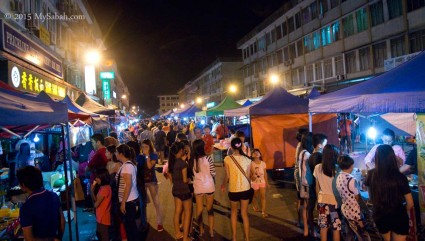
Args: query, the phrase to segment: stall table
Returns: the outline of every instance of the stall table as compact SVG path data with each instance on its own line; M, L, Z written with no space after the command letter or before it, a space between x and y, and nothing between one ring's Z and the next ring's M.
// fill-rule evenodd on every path
M223 167L224 165L224 158L227 154L228 147L221 145L221 143L216 143L215 142L214 147L215 148L213 154L214 163L220 163Z

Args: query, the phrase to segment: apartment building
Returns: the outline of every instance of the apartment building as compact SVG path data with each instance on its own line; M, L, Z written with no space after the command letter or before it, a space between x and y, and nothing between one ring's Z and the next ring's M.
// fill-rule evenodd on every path
M385 71L385 62L397 58L402 59L406 55L418 52L425 49L425 0L305 0L288 2L239 41L237 47L242 51L243 63L242 71L243 73L245 98L264 95L271 87L269 80L272 75L277 75L282 86L292 93L297 95L304 94L315 85L325 91L332 91L346 86L353 83L366 80Z
M243 87L241 67L243 66L240 58L217 58L197 75L194 79L190 81L178 92L181 103L186 103L190 104L195 102L197 100L202 100L201 106L205 106L212 107L220 103L227 95L231 95L236 99L243 98L243 91L241 91ZM231 85L234 89L229 90Z
M109 93L105 93L104 84L99 76L101 71L110 71L105 59L91 68L87 68L86 54L94 49L102 53L106 51L102 38L101 32L88 3L84 0L6 0L0 2L0 28L3 43L0 49L0 79L13 87L28 92L37 93L43 90L54 98L61 99L67 95L74 99L78 97L80 93L85 92L98 102L106 105L105 96L112 96L113 91L118 92L118 90L108 88ZM129 96L128 89L123 87L122 93L116 93L120 96L124 95ZM92 82L90 91L87 87L88 80Z
M158 96L159 100L159 104L160 106L159 110L159 114L162 114L170 110L181 108L180 107L179 95L160 95Z

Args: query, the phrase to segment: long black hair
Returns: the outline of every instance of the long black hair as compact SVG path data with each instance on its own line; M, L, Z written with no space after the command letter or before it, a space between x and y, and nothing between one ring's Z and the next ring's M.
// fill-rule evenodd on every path
M322 169L324 174L329 177L334 177L336 172L336 166L339 154L339 150L336 146L331 144L327 144L323 149L322 154Z
M193 143L193 152L194 168L196 173L199 173L200 171L199 163L199 159L204 157L205 155L206 157L205 149L205 145L204 141L200 139L201 140L195 140Z
M174 142L171 147L170 150L168 163L168 172L172 174L173 172L174 167L176 160L176 156L180 150L184 150L184 144L180 142Z
M122 144L117 147L117 152L123 154L127 159L131 161L135 164L135 156L136 158L135 150L131 147L125 144Z
M397 201L402 195L400 188L401 184L400 182L401 178L395 178L399 175L403 175L399 171L397 160L395 153L390 145L381 145L377 147L375 155L375 168L372 172L370 185L372 204L380 210L391 210L401 203Z
M242 145L244 145L244 143L242 143L241 139L237 137L232 139L231 144L232 149L240 151L239 152L239 154L248 158L251 159L250 157L246 155L242 149Z
M303 134L301 140L301 144L302 150L305 150L309 152L310 153L312 153L313 149L312 138L312 133L310 132Z
M115 162L119 162L119 161L116 156L115 154L116 150L116 146L114 145L110 145L106 147L107 151L111 153L112 157L112 161Z

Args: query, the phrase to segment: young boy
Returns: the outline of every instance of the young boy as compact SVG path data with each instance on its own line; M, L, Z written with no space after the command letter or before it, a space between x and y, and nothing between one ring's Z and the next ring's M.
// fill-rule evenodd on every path
M365 229L364 224L362 220L361 209L359 203L361 200L359 193L359 191L356 186L355 179L351 174L353 170L354 166L354 161L351 157L347 155L343 155L338 158L338 164L341 170L341 171L336 181L336 186L339 193L342 199L343 205L342 203L341 211L344 216L349 223L349 227L359 240L363 240L367 241L370 240L369 235Z

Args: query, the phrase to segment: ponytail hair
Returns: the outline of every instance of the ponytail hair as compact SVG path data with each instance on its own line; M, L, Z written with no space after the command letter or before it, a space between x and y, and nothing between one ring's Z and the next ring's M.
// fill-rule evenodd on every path
M136 155L134 149L125 144L122 144L117 147L118 154L119 153L123 154L126 158L134 163L135 161L135 157Z
M115 154L116 150L116 146L114 145L109 145L105 148L109 151L107 152L110 152L112 156L112 161L115 162L119 162Z
M205 149L205 144L203 140L201 138L200 140L196 140L193 142L194 162L195 172L198 173L200 172L199 161L199 159L205 156L206 156Z
M168 163L169 163L168 172L172 174L173 172L174 165L176 161L176 157L175 157L179 152L180 150L184 150L184 144L180 142L174 142L171 147L170 149L170 153Z
M238 150L239 154L244 156L250 159L252 159L244 153L242 149L242 145L244 145L244 143L242 143L241 139L237 137L235 138L233 138L231 142L231 146L233 150Z

